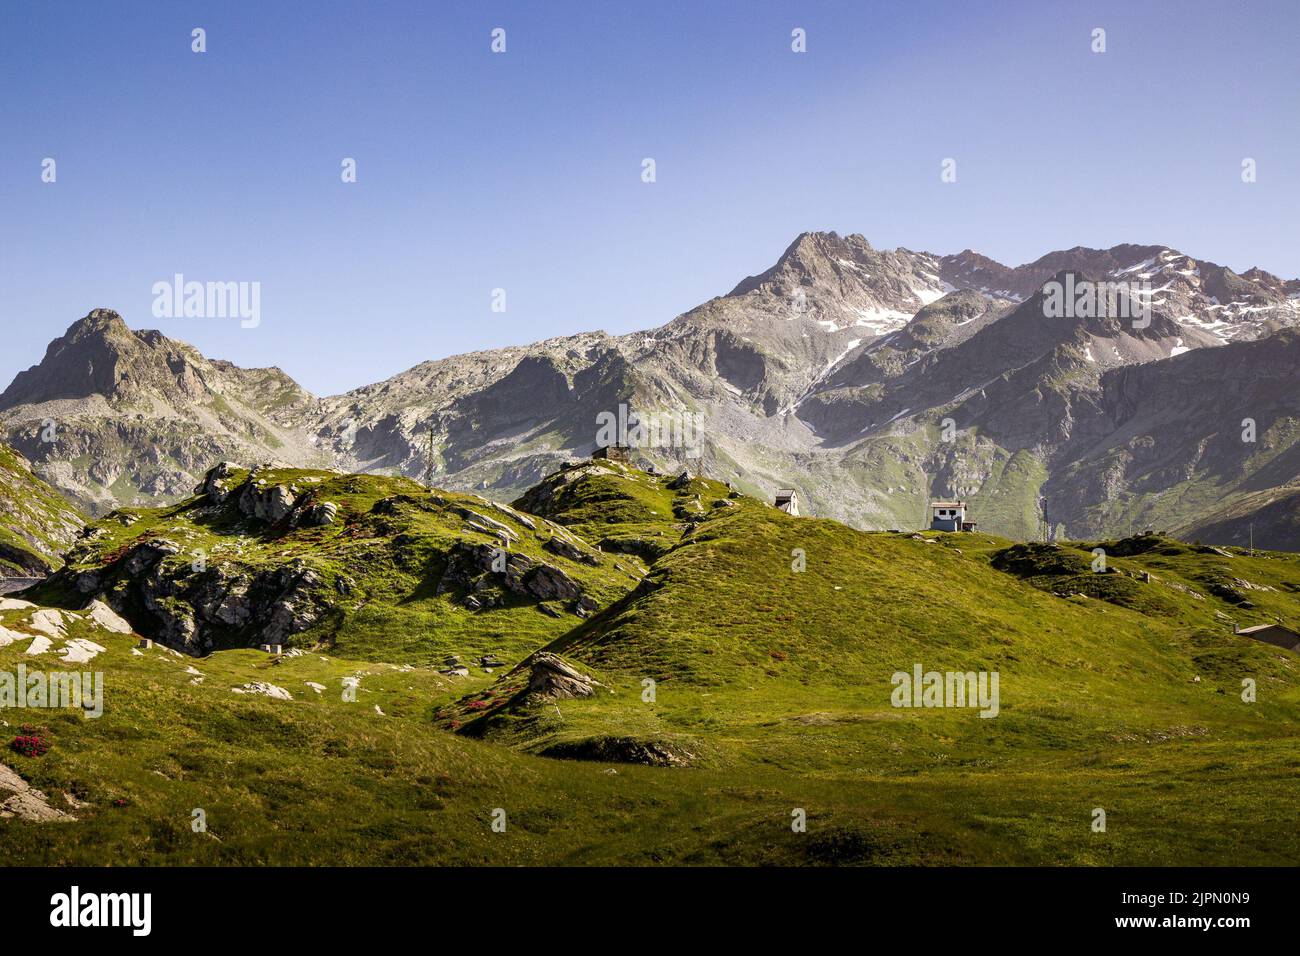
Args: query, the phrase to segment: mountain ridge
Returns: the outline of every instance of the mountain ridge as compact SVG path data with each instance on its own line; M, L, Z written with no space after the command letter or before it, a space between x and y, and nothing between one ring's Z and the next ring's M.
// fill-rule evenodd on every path
M986 491L994 530L1016 537L1034 537L1040 488L1062 497L1048 505L1056 515L1078 490L1063 479L1073 463L1060 458L1073 429L1100 427L1102 379L1109 371L1269 337L1300 318L1300 280L1283 280L1255 268L1241 275L1155 244L1060 250L1011 268L968 250L951 256L874 248L862 235L808 232L796 237L772 266L656 329L619 335L591 332L419 363L393 377L336 396L314 397L279 369L243 370L153 332L132 332L115 312L97 309L50 346L43 362L20 374L0 398L2 434L54 485L91 512L178 499L215 460L262 461L433 478L440 484L509 500L595 444L597 417L627 406L642 415L700 415L708 423L700 448L643 448L643 458L665 469L692 467L761 496L793 483L817 512L865 528L915 525L932 495ZM1106 282L1126 278L1151 284L1151 326L1140 330L1106 319L1048 321L1037 304L1039 287L1072 271ZM1144 512L1141 500L1124 514L1096 499L1074 507L1069 533L1100 534ZM60 423L62 445L39 441L46 419ZM951 443L938 438L946 419L969 431ZM1169 516L1181 526L1199 518L1191 512Z

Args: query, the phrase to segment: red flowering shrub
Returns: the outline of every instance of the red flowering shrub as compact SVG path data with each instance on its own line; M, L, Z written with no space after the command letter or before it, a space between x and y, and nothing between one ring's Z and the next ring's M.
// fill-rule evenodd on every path
M20 754L27 757L39 757L44 755L50 750L50 741L39 729L29 725L22 725L20 732L13 740L11 744L11 749Z
M466 709L473 711L484 710L490 706L489 702L485 700L475 700L466 705Z

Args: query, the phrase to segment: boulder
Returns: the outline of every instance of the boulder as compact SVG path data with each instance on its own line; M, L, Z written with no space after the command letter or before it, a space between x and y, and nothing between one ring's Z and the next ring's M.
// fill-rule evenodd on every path
M525 582L525 577L534 566L534 561L526 555L515 553L505 553L503 572L496 569L500 565L501 547L492 545L458 542L449 551L447 564L437 589L438 593L444 593L453 588L466 588L485 589L499 583L511 592L523 595L531 593Z
M250 480L244 484L238 502L240 513L273 525L287 518L294 509L295 497L288 487L282 484L268 487L260 485Z
M95 599L87 608L85 612L87 617L102 628L114 633L127 634L132 632L132 626L108 606L101 601Z
M264 682L252 682L231 689L235 693L267 696L275 699L293 701L292 694L284 688Z
M218 464L208 471L204 478L194 490L195 494L205 496L211 504L218 504L223 503L230 491L228 479L232 476L239 466L232 462L224 461Z
M544 543L543 547L549 552L573 561L590 565L597 565L600 561L595 555L558 536L553 536Z
M325 526L331 524L336 520L339 510L338 505L332 502L323 502L311 506L305 509L299 523L304 526L313 527Z
M577 583L560 568L543 563L537 565L527 577L525 585L529 594L541 600L558 600L571 601L583 597L583 593Z
M525 663L530 670L526 692L543 700L568 699L593 696L595 687L601 686L588 675L583 674L554 655L547 652L540 652Z

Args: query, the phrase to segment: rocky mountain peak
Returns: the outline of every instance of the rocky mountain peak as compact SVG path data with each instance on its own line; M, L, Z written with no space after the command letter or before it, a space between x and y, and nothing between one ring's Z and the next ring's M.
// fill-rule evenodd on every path
M847 268L855 268L872 260L876 252L864 237L858 234L843 237L831 232L802 232L786 249L771 268L762 273L744 279L729 293L729 297L739 296L763 288L785 292L797 286L815 285L840 278Z
M129 363L129 357L139 349L139 340L116 311L101 308L92 310L83 318L73 323L61 337L51 342L42 363L19 374L0 397L0 410L18 405L66 399L82 399L96 394L109 395L116 391L121 381L123 368Z
M294 460L313 459L297 419L316 401L279 370L244 370L228 363L210 361L193 347L154 331L132 331L117 311L95 308L49 345L43 362L19 374L0 397L0 414L6 439L64 492L89 511L176 495L194 484L194 476L219 457L266 457L292 447Z
M1242 274L1159 245L1075 246L1011 268L969 249L953 256L874 247L861 235L805 231L766 270L656 329L616 336L594 333L440 359L341 396L317 400L277 369L239 369L156 332L132 332L113 310L93 310L52 344L44 364L21 375L0 398L0 434L32 461L37 472L93 512L121 504L176 500L215 461L280 459L295 465L404 473L506 499L532 486L563 462L590 455L600 417L627 408L671 417L686 408L703 421L695 447L669 441L645 455L656 467L701 469L762 493L794 483L818 512L864 526L903 527L923 508L926 490L985 489L1029 502L984 524L1029 534L1043 473L1065 482L1070 524L1090 531L1108 527L1120 479L1082 488L1064 479L1083 440L1109 441L1115 424L1102 413L1103 378L1114 369L1168 363L1180 377L1202 368L1184 354L1254 340L1300 322L1300 283L1252 269ZM1151 313L1146 325L1123 314L1044 311L1042 285L1068 279L1131 282ZM949 418L965 431L961 442L934 444L933 429ZM49 419L58 421L58 442L41 439ZM1204 356L1208 368L1236 353ZM1233 379L1254 388L1256 375Z
M120 314L114 310L105 308L97 308L91 310L85 317L73 323L64 335L66 339L76 339L99 335L105 335L129 332L125 322Z

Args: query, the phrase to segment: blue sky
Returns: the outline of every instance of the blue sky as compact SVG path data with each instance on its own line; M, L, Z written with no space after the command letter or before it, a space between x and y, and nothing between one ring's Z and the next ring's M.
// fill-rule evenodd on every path
M875 245L951 253L970 247L1012 265L1070 246L1158 241L1242 271L1254 264L1286 277L1300 276L1296 223L1300 204L1300 4L1280 3L570 2L76 3L0 0L0 297L4 326L0 385L41 358L48 342L94 306L118 309L133 328L155 328L243 366L279 365L318 395L377 381L425 359L599 328L615 333L656 326L770 265L801 230L861 232ZM246 330L232 319L154 319L152 285L179 272L193 280L261 282L261 326ZM340 182L342 158L358 160L358 183ZM507 53L489 52L492 28L507 29ZM790 52L792 28L807 30L807 54ZM190 52L192 28L206 29L208 53ZM957 159L957 183L939 181L943 158ZM1092 28L1107 30L1107 53L1090 52ZM1257 160L1258 182L1241 183L1242 158ZM57 183L40 182L43 158L57 160ZM641 182L642 158L656 159L657 182ZM492 289L506 289L507 312L491 311Z

